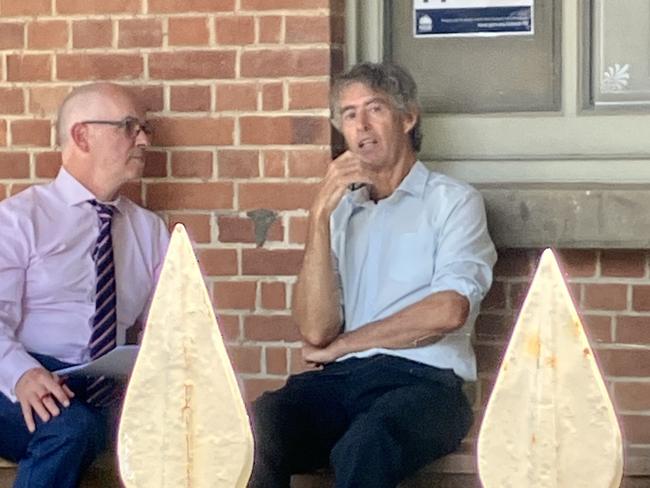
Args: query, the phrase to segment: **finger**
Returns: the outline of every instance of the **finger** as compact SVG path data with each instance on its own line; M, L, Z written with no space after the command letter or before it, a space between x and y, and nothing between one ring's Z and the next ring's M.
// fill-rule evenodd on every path
M65 391L60 384L60 380L58 376L52 375L47 379L45 381L45 385L49 393L55 397L61 404L65 406L69 406L69 398Z
M52 416L57 416L60 414L60 410L56 404L52 396L48 394L45 397L41 398L42 403Z
M62 387L68 397L69 398L73 398L75 395L73 391L65 384L62 384ZM63 403L66 407L69 406L69 401L68 404L64 403Z
M49 421L50 415L44 406L40 398L36 398L30 402L32 408L43 422Z
M33 433L35 430L35 424L31 407L28 402L24 400L20 400L20 404L22 413L27 427L30 433Z

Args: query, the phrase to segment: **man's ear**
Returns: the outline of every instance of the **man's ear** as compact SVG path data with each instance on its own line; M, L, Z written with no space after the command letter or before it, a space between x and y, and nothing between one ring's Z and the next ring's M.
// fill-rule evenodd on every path
M405 134L410 132L416 124L418 120L419 116L419 111L414 107L410 107L408 111L404 112L402 115L403 131Z
M75 145L84 152L89 152L90 149L88 141L88 134L87 125L80 123L75 123L70 129L70 136Z

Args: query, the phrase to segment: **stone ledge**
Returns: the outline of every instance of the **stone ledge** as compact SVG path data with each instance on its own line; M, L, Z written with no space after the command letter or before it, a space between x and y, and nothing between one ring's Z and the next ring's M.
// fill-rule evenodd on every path
M479 184L475 185L481 192L485 200L491 236L498 248L541 248L545 247L595 249L615 248L622 249L644 249L650 246L650 190L647 185L559 184Z

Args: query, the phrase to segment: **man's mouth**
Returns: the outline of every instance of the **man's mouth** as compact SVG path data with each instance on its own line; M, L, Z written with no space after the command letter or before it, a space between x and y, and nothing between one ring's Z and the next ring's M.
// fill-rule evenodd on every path
M377 144L377 140L373 138L365 138L358 142L358 148L361 149L367 148Z

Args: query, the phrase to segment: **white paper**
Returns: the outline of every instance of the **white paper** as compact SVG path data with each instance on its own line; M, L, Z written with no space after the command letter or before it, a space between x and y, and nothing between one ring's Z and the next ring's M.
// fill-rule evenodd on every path
M456 37L490 37L508 35L534 35L534 0L413 0L413 32L415 38Z
M99 358L89 362L69 367L54 371L58 376L104 376L112 378L124 378L130 375L134 365L140 347L136 345L124 345L117 347Z

